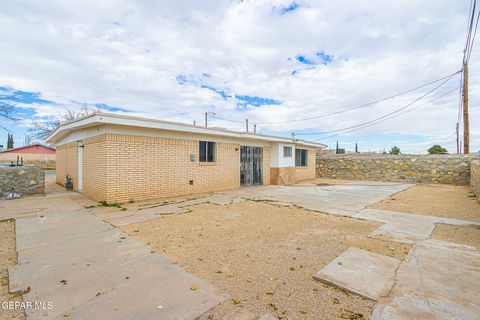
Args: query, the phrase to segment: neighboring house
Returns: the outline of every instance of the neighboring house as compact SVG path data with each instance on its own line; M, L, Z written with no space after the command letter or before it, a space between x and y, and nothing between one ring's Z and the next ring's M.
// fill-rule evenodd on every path
M94 113L78 120L62 125L46 139L57 147L56 176L57 183L64 185L67 173L72 179L73 188L95 199L110 202L122 202L143 200L233 189L249 185L287 184L302 180L315 178L315 159L316 149L326 147L323 144L281 137L185 124L181 123L103 113Z
M15 161L16 163L17 157L19 159L23 158L23 161L55 161L56 156L56 152L55 148L39 144L34 144L26 146L10 149L0 152L0 162L8 162Z

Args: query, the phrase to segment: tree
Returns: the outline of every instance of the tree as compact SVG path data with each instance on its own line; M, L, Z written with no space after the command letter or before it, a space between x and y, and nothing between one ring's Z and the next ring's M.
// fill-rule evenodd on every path
M428 153L431 154L436 154L449 152L444 148L439 145L435 145L428 149Z
M90 110L85 103L82 108L78 111L72 110L67 110L58 113L58 115L47 121L41 120L37 120L33 122L33 128L29 130L32 132L32 138L44 140L51 134L61 125L78 119L86 116L94 112Z
M355 146L355 153L356 153L360 152L358 150L358 144L356 141Z
M13 134L8 133L10 134L8 134L7 145L7 149L13 149L14 147L14 145Z
M401 152L400 153L400 148L399 148L396 146L394 146L394 148L393 146L389 152L389 154L396 155L400 154Z
M0 93L0 119L2 118L10 121L17 122L20 120L13 115L15 108L14 97L15 99L14 95L7 95L1 92ZM3 126L0 125L0 129L1 128L5 130L8 131L8 129Z
M338 154L339 152L339 145L337 140L336 143L336 150L335 154Z

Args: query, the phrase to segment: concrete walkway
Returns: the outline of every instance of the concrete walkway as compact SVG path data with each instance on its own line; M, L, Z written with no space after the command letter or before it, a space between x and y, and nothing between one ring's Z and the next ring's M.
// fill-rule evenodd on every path
M13 217L16 221L16 239L19 264L9 270L10 292L24 292L24 301L53 302L52 310L26 310L27 319L58 319L66 317L74 319L194 319L224 300L224 296L203 280L184 271L144 245L129 237L121 234L118 230L90 213L81 205L72 199L79 195L72 193L55 195L54 200L64 199L59 202L43 197L34 197L4 202L0 202L0 206L7 210L2 210L2 218ZM21 213L25 206L29 208L30 213Z
M410 251L405 261L401 264L396 272L395 285L388 296L380 298L370 319L377 320L443 319L448 320L453 319L472 320L479 319L480 311L480 253L472 247L452 244L440 241L427 240L419 243Z

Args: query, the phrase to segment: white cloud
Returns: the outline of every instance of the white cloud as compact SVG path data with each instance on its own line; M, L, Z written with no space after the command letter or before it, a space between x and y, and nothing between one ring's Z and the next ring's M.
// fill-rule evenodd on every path
M20 90L40 92L41 97L65 106L74 102L103 103L128 109L137 114L189 122L203 119L203 111L215 111L219 116L242 121L246 118L258 123L288 120L322 114L365 103L408 89L454 72L460 68L469 2L456 0L396 1L351 1L342 5L335 1L296 1L298 8L283 15L275 13L272 8L287 7L293 1L101 1L4 1L0 15L0 28L5 31L0 34L0 86L10 86ZM450 134L455 127L459 96L452 94L390 121L355 132L350 135L423 135L427 137L440 137ZM376 106L331 117L302 122L258 126L264 130L291 131L307 128L318 131L327 131L350 126L375 118L415 99L423 90ZM209 82L229 90L233 94L263 97L283 101L281 106L274 105L238 112L234 99L226 100L211 90L192 85L180 85L176 79L179 73L199 77L204 73L211 75ZM479 100L480 79L474 70L478 70L479 48L478 44L472 54L470 88L472 149L480 149L479 112L475 110ZM327 65L306 66L294 60L297 55L313 56L322 51L334 57L334 61ZM47 106L35 105L36 110L42 115L55 113L59 105ZM216 120L215 125L238 128L242 125ZM458 84L458 78L447 85L451 89ZM405 145L413 151L421 149ZM292 70L300 70L294 77Z

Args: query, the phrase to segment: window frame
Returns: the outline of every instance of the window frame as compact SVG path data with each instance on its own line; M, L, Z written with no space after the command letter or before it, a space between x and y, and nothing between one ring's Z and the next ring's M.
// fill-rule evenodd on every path
M283 157L286 158L292 158L293 154L293 147L289 146L283 146ZM286 154L286 150L289 150L289 153Z
M199 155L198 160L199 158L199 163L204 164L211 164L215 163L217 159L216 158L217 153L216 149L217 147L217 143L212 141L199 141ZM203 144L205 147L204 158L202 161L202 148ZM211 154L208 153L211 151ZM210 161L210 157L211 155L211 159Z
M308 167L308 150L306 149L295 149L295 166L298 167Z

